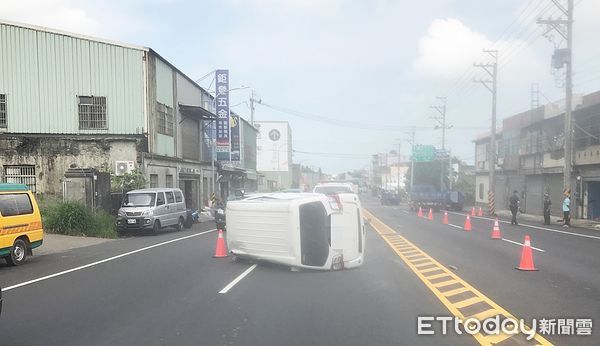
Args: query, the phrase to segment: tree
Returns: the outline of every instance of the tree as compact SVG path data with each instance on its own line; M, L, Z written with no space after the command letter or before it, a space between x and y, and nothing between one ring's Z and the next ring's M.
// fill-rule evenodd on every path
M461 172L459 172L457 180L455 187L455 190L461 191L465 197L465 204L473 204L475 195L475 175L467 175Z
M148 181L146 177L140 170L135 170L130 173L126 173L119 176L111 175L111 190L114 192L119 192L124 193L133 190L145 188L148 184Z

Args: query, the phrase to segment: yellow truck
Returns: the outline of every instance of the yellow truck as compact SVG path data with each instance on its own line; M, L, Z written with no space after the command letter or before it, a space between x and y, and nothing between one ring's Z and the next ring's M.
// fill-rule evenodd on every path
M23 264L26 260L28 256L32 254L32 249L39 247L43 241L43 230L40 212L34 196L27 186L23 184L0 183L0 257L4 258L9 265L15 266Z

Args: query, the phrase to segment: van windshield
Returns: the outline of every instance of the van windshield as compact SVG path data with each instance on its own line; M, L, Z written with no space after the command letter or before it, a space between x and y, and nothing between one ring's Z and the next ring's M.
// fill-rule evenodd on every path
M155 202L156 193L129 193L125 195L125 196L122 202L122 207L143 207L154 206Z

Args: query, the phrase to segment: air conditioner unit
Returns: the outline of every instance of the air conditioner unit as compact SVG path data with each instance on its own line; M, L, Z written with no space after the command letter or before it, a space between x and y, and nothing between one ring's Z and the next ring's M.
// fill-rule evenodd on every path
M134 161L115 161L115 175L120 176L121 176L125 174L133 172L135 169L135 165Z

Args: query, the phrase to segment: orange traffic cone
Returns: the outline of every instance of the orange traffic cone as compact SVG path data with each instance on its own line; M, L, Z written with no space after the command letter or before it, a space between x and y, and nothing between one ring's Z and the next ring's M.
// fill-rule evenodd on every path
M496 217L494 224L491 236L491 239L501 239L501 233L500 231L498 219Z
M423 212L421 207L419 207L417 215L419 217L423 217Z
M448 215L447 211L444 211L443 223L444 225L448 225L449 221L448 223Z
M470 216L468 215L467 214L466 219L464 225L464 230L467 231L472 231L471 221L470 220Z
M480 207L478 212L478 216L481 217L483 216L483 212L482 207Z
M433 220L433 213L431 207L429 210L428 216L428 220Z
M472 207L471 214L471 216L476 216L475 209L475 207Z
M516 269L523 271L535 271L537 270L534 265L532 252L530 239L530 235L525 235L524 245L522 250L520 264Z
M215 253L213 257L218 258L228 257L224 236L223 238L223 232L220 228L218 231L218 237L217 239Z

